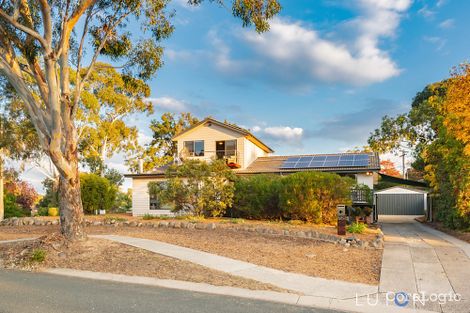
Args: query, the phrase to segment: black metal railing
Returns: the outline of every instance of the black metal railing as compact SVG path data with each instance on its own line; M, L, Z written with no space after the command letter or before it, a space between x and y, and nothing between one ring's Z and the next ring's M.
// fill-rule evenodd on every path
M353 204L372 204L372 198L371 196L372 192L368 190L360 189L356 189L352 188L350 194Z

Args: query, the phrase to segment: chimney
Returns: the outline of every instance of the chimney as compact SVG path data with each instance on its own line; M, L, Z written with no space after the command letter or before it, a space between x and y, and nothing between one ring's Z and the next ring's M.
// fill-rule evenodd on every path
M145 171L143 169L144 167L144 161L141 159L139 159L139 174L141 174Z

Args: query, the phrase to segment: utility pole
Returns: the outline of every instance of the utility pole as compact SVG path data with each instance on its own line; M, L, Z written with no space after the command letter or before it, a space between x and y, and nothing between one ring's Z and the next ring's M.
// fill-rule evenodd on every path
M405 176L405 158L406 154L405 150L402 150L402 155L399 156L402 157L402 175L403 179L407 178Z

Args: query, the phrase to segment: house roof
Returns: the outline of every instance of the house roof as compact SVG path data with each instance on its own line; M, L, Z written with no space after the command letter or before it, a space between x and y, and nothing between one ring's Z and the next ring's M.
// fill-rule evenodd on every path
M249 131L234 124L230 124L221 122L214 119L208 116L207 118L185 130L177 134L173 138L173 140L177 140L181 136L198 128L203 125L211 123L239 133L246 137L249 140L266 152L269 153L275 152L268 146L255 136Z
M394 183L402 185L412 186L421 187L429 187L427 183L423 181L418 181L400 178L401 177L396 177L380 173L380 175L382 179L382 181Z
M407 187L399 186L393 186L395 187L386 188L375 192L375 194L427 194L428 192L424 190L421 190Z
M369 162L368 166L338 166L332 167L310 168L295 168L291 169L285 168L281 168L283 162L289 158L307 156L337 156L355 154L353 153L342 153L338 154L318 154L300 155L280 156L258 157L250 166L245 169L235 171L238 174L253 174L272 173L274 174L291 173L303 171L316 171L342 173L355 173L376 171L380 171L380 162L378 153L370 153Z
M341 173L355 173L376 172L380 170L380 161L378 153L369 153L369 164L366 166L340 166L332 167L310 168L297 168L293 169L281 168L283 162L289 158L307 156L333 156L350 155L356 153L341 153L339 154L320 154L298 155L278 156L258 157L250 166L245 169L234 170L235 173L240 175L261 174L287 174L304 171L315 171ZM126 174L125 177L143 178L158 177L164 177L167 166L155 169L152 173L134 174Z

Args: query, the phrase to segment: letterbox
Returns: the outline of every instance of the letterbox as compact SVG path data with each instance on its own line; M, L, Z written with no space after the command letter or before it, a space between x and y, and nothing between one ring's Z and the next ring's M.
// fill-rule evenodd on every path
M337 212L338 218L337 227L337 231L338 235L345 235L346 233L346 206L344 205L337 205Z

